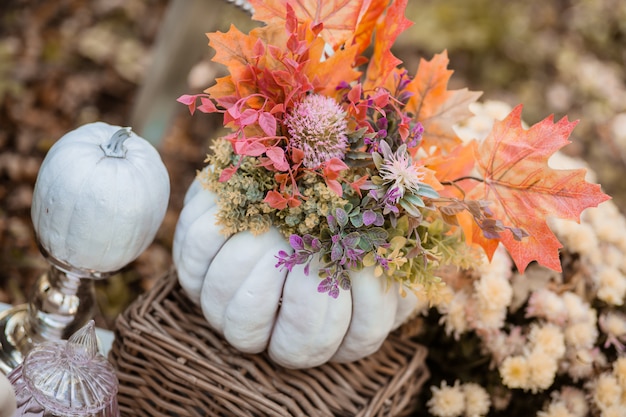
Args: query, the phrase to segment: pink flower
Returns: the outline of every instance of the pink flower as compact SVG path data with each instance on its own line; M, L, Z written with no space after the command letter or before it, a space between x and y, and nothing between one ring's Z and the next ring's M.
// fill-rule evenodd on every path
M315 168L333 158L343 159L347 145L347 123L345 119L346 114L334 99L313 93L296 105L292 111L285 116L285 123L289 134L291 138L290 145L304 152L303 165L308 168Z

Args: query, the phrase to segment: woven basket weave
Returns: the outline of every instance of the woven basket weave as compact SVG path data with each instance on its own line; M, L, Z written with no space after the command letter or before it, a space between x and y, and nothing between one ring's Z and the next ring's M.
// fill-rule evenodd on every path
M178 285L175 274L171 273L153 288L135 301L117 320L114 341L109 357L116 369L120 384L118 401L122 415L139 416L407 416L416 408L419 392L429 375L425 363L426 351L424 347L397 333L391 334L378 352L360 361L348 364L328 364L307 370L288 370L273 364L266 355L242 354L227 344L225 340L211 329L203 317L200 309L188 300Z

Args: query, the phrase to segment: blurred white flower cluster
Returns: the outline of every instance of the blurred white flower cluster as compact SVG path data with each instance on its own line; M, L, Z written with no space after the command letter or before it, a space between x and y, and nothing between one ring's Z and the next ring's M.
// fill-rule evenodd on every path
M534 264L522 275L516 272L506 250L497 250L491 262L486 262L477 270L443 273L449 294L436 308L447 337L457 340L472 333L479 341L481 354L490 361L490 371L498 375L499 387L477 385L474 381L454 382L431 387L432 396L427 403L430 414L441 417L484 416L491 410L506 410L515 395L535 394L542 399L535 412L538 417L626 416L626 316L623 309L626 292L626 221L614 203L608 201L583 213L581 223L558 219L550 220L550 226L563 245L562 258L563 273L557 273ZM475 116L456 131L464 140L483 139L490 130L494 119L502 119L511 109L500 101L471 105ZM550 161L551 168L559 169L581 168L582 162L557 153ZM589 171L588 180L593 182L593 173Z

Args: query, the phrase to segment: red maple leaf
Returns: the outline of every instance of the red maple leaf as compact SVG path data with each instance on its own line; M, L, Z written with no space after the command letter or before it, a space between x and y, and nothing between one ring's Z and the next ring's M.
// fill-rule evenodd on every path
M602 192L599 185L587 183L584 179L585 169L567 170L555 170L549 167L548 158L559 149L569 143L568 137L577 123L564 118L555 123L550 116L526 130L521 125L522 105L515 108L503 121L496 121L490 134L481 144L475 143L476 166L484 181L474 188L467 195L468 199L490 201L494 218L501 220L505 226L523 230L530 235L517 240L509 229L502 232L500 239L512 257L519 271L523 272L529 263L534 260L551 269L561 271L559 252L561 245L546 223L546 218L550 216L578 221L582 211L611 198Z

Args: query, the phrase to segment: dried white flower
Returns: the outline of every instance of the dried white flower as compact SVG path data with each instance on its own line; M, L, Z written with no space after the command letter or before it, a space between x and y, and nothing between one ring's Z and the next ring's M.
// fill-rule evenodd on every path
M525 336L522 332L522 328L519 326L514 326L508 334L501 330L484 332L482 335L482 341L484 349L492 355L492 364L495 365L500 364L506 357L517 355L522 353L527 341Z
M547 323L543 325L539 325L533 322L529 335L529 340L533 349L540 349L549 355L559 360L565 353L565 340L564 335L560 327L551 323Z
M497 330L503 328L505 321L507 312L506 308L495 309L479 306L475 311L472 320L472 324L475 329L484 330Z
M567 312L569 323L574 323L582 321L592 321L595 325L597 317L596 311L590 307L589 303L585 302L580 296L572 292L564 292L561 296Z
M548 223L550 227L558 237L562 244L571 252L589 256L595 256L599 255L599 243L595 231L591 225L583 222L579 223L571 220L567 220L554 217L549 219Z
M520 355L512 356L505 358L499 368L499 372L502 379L503 384L509 388L517 388L526 389L529 387L530 377L530 368L526 357Z
M602 268L599 273L597 279L599 287L597 293L597 297L601 300L612 305L622 305L626 294L626 278L618 269L606 267L608 268Z
M462 389L465 395L465 400L466 404L465 413L465 417L478 417L485 416L489 411L491 404L489 395L483 387L475 383L466 383L462 385Z
M571 378L576 382L580 380L586 379L592 375L594 371L595 353L593 349L584 348L582 349L572 349L567 351L566 356L566 362L564 362L564 369Z
M568 325L565 329L564 333L565 337L565 341L567 345L573 348L590 348L594 346L598 336L598 330L595 322L583 321Z
M597 377L593 384L593 399L596 405L601 409L607 408L616 405L620 404L622 393L622 389L618 382L617 378L613 375L609 373L603 373Z
M626 228L626 220L621 214L619 210L613 201L605 201L596 208L587 210L589 218L599 240L605 242L618 244L623 238Z
M475 295L481 308L495 310L499 310L507 308L511 302L513 293L511 285L508 278L498 274L491 273L480 277L482 278L475 282L474 285Z
M552 323L563 324L567 319L567 309L563 300L559 295L545 288L533 292L529 298L526 313L526 317L533 317L544 318Z
M447 335L453 335L456 340L464 333L468 330L467 309L469 301L470 302L468 293L462 290L457 292L448 303L439 309L443 312L440 323L445 323L445 330Z
M626 317L624 314L613 311L609 311L609 312L600 316L599 321L600 329L606 334L607 338L604 346L614 345L619 351L623 351L625 347L623 343L626 338Z
M556 394L558 394L557 398L559 398L565 403L567 408L571 413L573 417L586 417L589 411L588 402L586 397L585 392L577 388L569 386L565 386Z
M624 252L616 246L612 245L603 245L602 260L602 265L607 266L605 267L620 269L624 264Z
M564 401L554 401L549 404L547 408L538 412L536 417L575 417L569 410L566 405Z
M623 405L616 404L611 406L603 408L601 416L604 417L624 417L625 415L624 405Z
M461 416L465 409L465 396L457 380L453 386L448 386L445 380L441 382L441 387L431 386L432 396L428 401L427 404L430 413L439 417L454 417Z
M626 391L626 356L619 356L613 363L612 370L613 368L613 374L616 378L623 390Z
M558 368L558 363L556 358L543 351L542 349L535 349L527 356L527 361L530 371L530 388L532 392L542 391L548 389L554 381Z

